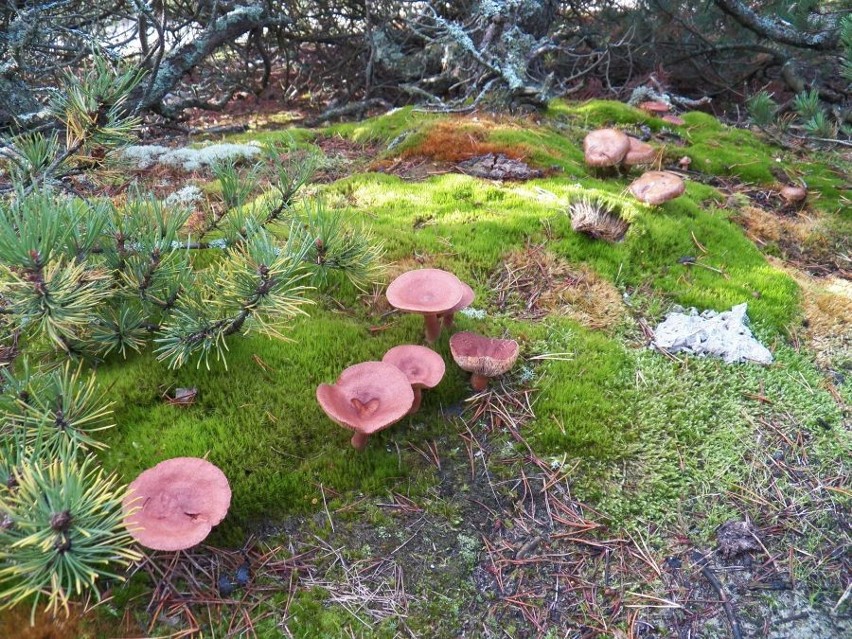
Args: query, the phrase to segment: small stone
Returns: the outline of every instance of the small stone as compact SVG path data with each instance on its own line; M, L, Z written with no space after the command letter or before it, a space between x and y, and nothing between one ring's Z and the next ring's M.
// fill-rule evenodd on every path
M482 156L478 156L462 162L458 165L465 174L486 179L505 180L526 180L541 177L542 172L532 168L523 161L510 158L502 154L489 154Z
M742 554L761 549L752 526L749 522L736 520L729 520L723 524L718 528L716 533L719 553L726 558L732 558Z

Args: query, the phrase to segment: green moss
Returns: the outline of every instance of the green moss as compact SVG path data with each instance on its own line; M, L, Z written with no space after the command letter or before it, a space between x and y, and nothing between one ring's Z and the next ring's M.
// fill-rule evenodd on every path
M331 125L324 130L325 135L339 135L359 143L374 142L389 143L403 134L415 130L421 123L433 120L435 116L417 112L411 107L403 107L389 112L360 122Z
M619 526L694 520L703 535L734 512L724 492L749 479L750 457L767 454L755 432L758 418L785 418L819 458L849 456L849 437L841 431L841 415L810 359L786 346L787 329L800 319L799 290L792 278L769 263L735 223L718 190L692 180L684 197L652 209L624 194L630 178L597 179L585 173L580 146L586 131L596 126L660 125L637 110L619 103L596 101L578 105L554 101L541 125L506 119L490 123L483 140L524 150L533 165L558 168L548 177L524 183L495 183L457 174L436 175L417 183L386 174L360 173L316 188L327 200L366 224L387 249L387 259L412 267L431 266L451 270L476 290L475 309L488 311L483 318L458 316L457 329L512 336L521 342L524 356L570 352L569 358L527 363L520 375L535 387L535 417L523 432L535 451L570 473L572 491ZM104 466L128 479L165 458L184 455L206 456L226 472L234 493L230 515L210 539L213 543L238 547L259 525L318 512L316 521L305 518L310 532L326 535L322 485L338 526L365 524L376 534L394 533L395 519L379 508L338 514L335 507L397 491L419 501L425 517L442 522L465 555L443 557L436 575L413 576L408 625L422 636L455 636L474 593L470 573L476 559L478 533L455 530L467 507L464 497L440 497L441 473L405 447L439 441L444 464L468 464L451 415L461 412L470 393L467 375L452 364L446 331L434 346L448 364L446 378L426 395L420 412L374 437L363 454L349 447L349 433L326 418L316 403L315 388L355 362L378 359L394 344L423 342L422 318L374 308L366 294L343 282L315 295L317 304L287 331L292 343L256 338L229 341L228 368L167 370L149 354L100 366L99 380L115 403L115 429L105 435ZM769 368L690 358L677 363L628 341L637 329L612 337L556 316L528 323L499 313L493 276L502 268L506 254L539 244L571 265L585 265L617 286L634 313L651 321L675 304L722 310L745 301L759 337L773 349L779 362ZM691 113L679 131L688 146L668 151L692 156L695 169L766 185L774 182L770 167L790 167L795 158L763 143L752 132L729 129L707 114ZM291 631L299 637L395 636L391 619L369 630L342 607L328 604L326 591L301 589L291 604ZM302 142L315 135L340 135L360 143L401 141L389 154L413 148L441 118L404 109L369 120L294 135ZM573 232L567 210L572 201L585 197L604 201L632 224L622 243L607 243ZM849 213L842 210L842 181L834 168L819 163L795 168L823 193L825 241L832 248L831 232L848 233ZM179 387L198 388L197 402L185 408L167 404L163 396ZM368 542L353 536L349 552L370 557ZM268 132L263 140L285 139L291 132ZM759 394L773 401L772 409L750 398ZM215 258L195 264L215 268Z
M230 142L240 142L245 143L254 141L264 145L281 144L288 146L296 146L309 144L316 139L319 134L318 130L295 127L282 129L276 127L274 130L266 130L260 129L232 135L226 136L226 140Z
M632 419L630 388L632 363L627 351L612 339L566 322L563 327L563 341L548 350L571 353L569 360L548 362L537 385L539 392L536 405L537 421L532 430L532 439L544 453L557 457L562 454L590 459L611 459L620 457L626 444L627 428Z
M589 129L614 125L636 125L643 124L650 119L648 115L636 108L620 102L601 100L591 100L566 109L564 106L553 105L548 113L565 114L579 118L582 126Z
M314 509L320 483L336 491L382 489L405 474L400 468L396 452L388 452L385 444L393 438L389 433L377 435L365 453L356 453L348 443L351 433L333 423L321 411L313 394L318 383L334 381L342 369L356 362L380 358L389 347L404 340L396 330L372 338L363 326L335 314L316 311L311 319L296 322L289 334L294 342L281 342L259 337L233 341L228 358L228 370L218 365L210 371L188 367L179 371L167 371L150 356L137 357L125 363L114 362L100 368L98 377L116 403L114 417L117 426L104 439L110 447L102 456L105 467L117 470L127 481L155 462L175 456L206 456L230 477L234 496L228 523L238 529L258 520ZM178 407L163 401L167 391L180 387L198 388L197 401L190 407ZM397 424L398 434L407 432L411 422ZM239 534L239 529L219 534Z
M784 412L783 422L794 425L807 439L814 456L837 459L848 454L852 440L842 432L842 413L828 392L819 387L819 373L808 359L785 346L776 347L777 362L769 368L750 364L726 365L717 360L690 358L685 365L676 364L649 350L630 355L631 366L621 372L630 376L631 384L622 384L610 396L617 407L607 423L623 444L616 461L596 459L583 448L567 448L566 466L570 467L572 458L581 460L574 475L577 493L623 525L638 517L660 521L701 516L707 535L719 518L731 515L730 506L725 507L724 491L748 483L752 457L764 459L774 452L764 449L761 438L754 435L757 419L777 420L776 411ZM770 409L752 398L759 395L769 398L779 409ZM558 455L559 449L548 449L551 454ZM610 388L617 377L609 376Z

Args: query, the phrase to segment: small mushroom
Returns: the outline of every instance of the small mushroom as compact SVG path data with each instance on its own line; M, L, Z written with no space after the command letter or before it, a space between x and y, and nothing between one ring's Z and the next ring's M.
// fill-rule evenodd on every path
M478 391L483 391L487 386L490 378L498 377L511 369L519 354L519 344L513 340L488 338L471 332L460 332L453 335L449 341L450 349L455 362L464 370L471 373L471 386Z
M408 413L414 414L420 407L423 389L430 389L436 386L444 376L445 370L445 364L443 359L439 354L427 347L416 345L400 345L389 349L381 360L396 367L405 374L414 392L414 401Z
M133 538L143 546L157 550L175 551L192 547L204 540L214 526L223 520L230 505L231 491L226 477L219 468L206 460L192 457L179 457L166 460L142 472L128 487L128 492L123 501L124 524Z
M785 185L780 190L781 197L789 204L798 204L804 201L807 196L807 190L801 186L793 185Z
M685 190L684 181L674 173L662 171L651 171L644 174L630 185L629 190L640 201L653 205L658 205L682 195Z
M404 273L391 282L386 291L386 296L390 305L399 310L423 314L425 324L425 336L428 343L434 343L441 331L439 316L452 311L463 298L465 291L459 279L451 273L438 269L419 269Z
M633 137L628 137L629 143L629 149L622 161L622 165L626 167L652 163L656 157L656 151L652 146Z
M455 313L469 306L475 298L475 293L471 287L464 282L459 281L464 291L461 299L449 312L442 314L442 323L445 328L450 328L453 324Z
M583 145L585 157L585 162L588 166L601 168L616 166L620 164L630 149L629 137L621 131L614 129L600 129L591 132L585 137Z
M689 170L689 168L692 162L691 158L688 156L682 156L678 161L678 166L681 170L685 171Z
M660 101L646 101L639 104L638 107L642 110L651 115L658 116L667 113L672 109L670 104Z
M368 361L348 367L341 374L335 384L320 384L317 389L316 396L321 408L330 419L342 426L354 431L351 441L353 447L360 451L366 447L369 436L395 423L408 413L414 403L414 392L406 374L394 365L384 362Z
M661 117L661 120L669 124L678 126L682 126L686 124L685 120L676 115L670 114L666 114Z

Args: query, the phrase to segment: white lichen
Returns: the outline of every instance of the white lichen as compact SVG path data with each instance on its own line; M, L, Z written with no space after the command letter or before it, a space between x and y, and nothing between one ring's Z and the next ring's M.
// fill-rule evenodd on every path
M145 169L157 164L181 169L185 171L194 171L206 168L220 161L250 159L258 155L261 151L258 143L239 144L227 143L209 145L198 149L190 148L178 148L174 149L157 145L139 146L126 147L122 152L123 156L134 163L139 169Z
M479 320L483 319L487 316L487 312L485 310L477 309L470 307L468 307L457 311L461 314L472 319L476 319Z
M203 194L197 185L188 185L171 194L164 199L164 204L168 206L176 206L183 205L190 206L201 200L203 198Z

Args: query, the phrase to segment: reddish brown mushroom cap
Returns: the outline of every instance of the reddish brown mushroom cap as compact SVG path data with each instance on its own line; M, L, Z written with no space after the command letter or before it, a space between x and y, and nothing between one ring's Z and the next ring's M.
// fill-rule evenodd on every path
M666 114L661 117L661 120L669 124L678 126L682 126L686 124L685 120L676 115L670 114Z
M648 164L654 161L656 157L656 152L653 146L632 137L628 137L629 143L629 149L622 162L625 166L632 166L644 164Z
M214 526L223 520L230 506L231 492L227 479L220 469L204 459L189 457L180 457L164 461L142 472L128 487L128 492L123 501L124 524L134 539L142 545L151 549L173 551L192 547L204 540Z
M430 343L434 342L440 334L441 326L438 316L445 314L452 316L453 310L465 295L465 287L454 274L438 269L419 269L404 273L391 282L386 291L386 296L390 305L400 310L423 314L425 323L425 338Z
M317 387L316 396L321 408L333 421L362 435L371 435L391 425L407 414L414 401L414 393L406 374L394 365L384 362L369 361L354 365L344 370L334 385L322 384Z
M669 104L659 101L645 101L638 105L640 109L650 114L657 115L669 112L671 108Z
M459 280L459 283L463 290L462 296L458 303L448 312L450 313L455 313L469 306L475 298L475 293L471 287L464 282Z
M658 171L651 171L644 174L630 185L629 190L637 199L648 204L657 205L679 196L685 192L685 182L678 176L670 172Z
M451 273L438 269L419 269L404 273L391 282L386 291L386 296L391 306L404 311L428 314L440 314L450 310L463 298L464 290L458 278Z
M614 129L601 129L590 132L585 138L583 145L585 156L585 163L592 167L606 167L618 165L625 157L630 147L629 137L624 133Z
M448 328L452 326L455 313L469 306L475 298L475 293L471 287L464 282L460 281L460 283L464 291L461 300L451 309L447 312L443 314L443 325Z
M390 349L382 358L382 362L393 365L403 372L412 386L423 388L433 388L441 381L445 372L445 364L443 358L437 353L429 348L418 345L400 345Z
M491 378L500 376L510 370L519 355L519 344L513 340L497 339L485 337L471 332L460 332L453 335L449 341L450 350L455 361L462 369L473 374L473 386L481 391L485 384L477 383L477 378Z
M801 186L789 185L785 185L780 190L781 197L789 203L799 203L805 200L807 196L807 190Z

